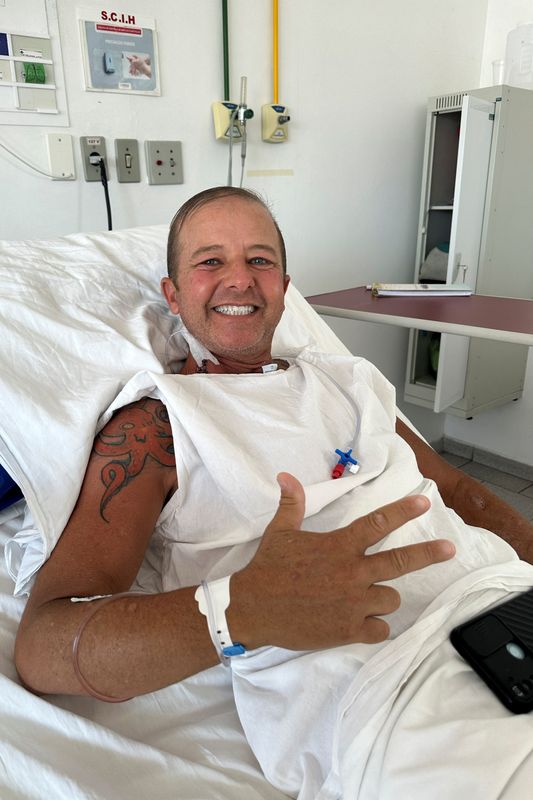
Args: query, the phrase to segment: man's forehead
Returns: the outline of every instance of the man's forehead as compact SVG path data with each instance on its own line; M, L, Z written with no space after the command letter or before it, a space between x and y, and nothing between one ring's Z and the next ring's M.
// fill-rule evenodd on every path
M181 233L185 235L192 234L197 230L220 224L224 226L237 226L244 221L251 222L270 228L276 233L273 220L269 212L261 203L241 198L231 197L227 198L219 198L208 203L193 211L184 222Z
M242 236L250 246L265 245L279 253L279 237L271 215L261 203L235 198L222 198L208 203L192 212L184 222L180 232L180 251L202 247L224 247L228 242L228 237L231 242L238 240L242 231Z

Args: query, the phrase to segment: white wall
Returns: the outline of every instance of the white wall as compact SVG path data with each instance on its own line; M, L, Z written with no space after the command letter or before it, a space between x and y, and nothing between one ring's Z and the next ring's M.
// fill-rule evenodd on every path
M426 102L428 95L470 88L479 82L488 0L379 0L331 0L327 4L313 0L280 2L280 100L291 108L291 142L276 146L261 143L257 119L249 124L248 170L293 169L294 176L250 178L244 183L267 194L286 235L291 275L304 295L357 285L374 279L411 281L414 263ZM156 17L159 37L163 95L159 98L84 92L74 3L69 0L57 0L71 126L67 131L75 136L97 134L108 137L108 154L113 154L113 138L179 138L183 143L185 184L174 188L117 184L113 164L111 190L115 228L167 221L184 198L209 185L226 182L227 148L213 139L209 104L222 95L222 73L220 3L216 0L150 0L132 0L126 11ZM54 182L34 174L0 150L0 180L9 200L0 217L1 238L38 238L106 227L101 185L97 184ZM270 0L231 0L230 7L231 83L237 97L240 75L248 75L249 104L258 112L262 103L271 101ZM375 361L399 388L403 385L407 332L381 325L334 321L333 325L351 349ZM0 138L39 165L46 166L43 131L26 127L0 126ZM443 418L409 405L406 410L431 440L442 433ZM78 176L82 171L76 142Z
M447 416L444 429L445 435L520 462L533 466L533 348L530 348L523 397L519 400L482 414L469 421ZM481 72L481 85L492 85L492 61L505 57L506 38L508 32L520 22L533 21L533 0L489 0Z

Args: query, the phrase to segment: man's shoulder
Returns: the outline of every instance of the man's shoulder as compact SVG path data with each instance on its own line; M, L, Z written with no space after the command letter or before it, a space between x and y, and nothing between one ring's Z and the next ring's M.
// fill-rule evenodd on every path
M150 397L145 397L119 408L97 435L95 440L94 451L97 455L111 457L134 458L142 453L149 455L163 466L175 466L172 432L167 408L161 400Z

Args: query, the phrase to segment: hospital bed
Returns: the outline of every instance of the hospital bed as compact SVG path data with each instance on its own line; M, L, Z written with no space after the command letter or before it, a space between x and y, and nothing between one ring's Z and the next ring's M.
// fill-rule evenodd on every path
M159 293L159 280L166 273L165 252L168 225L91 235L79 234L48 241L4 242L0 244L0 322L2 390L0 396L2 423L0 461L22 488L31 505L32 519L23 500L0 511L0 725L0 798L68 799L161 798L276 800L287 796L268 784L247 744L232 699L230 674L222 667L209 670L177 686L113 707L89 698L36 697L21 686L13 664L14 639L25 600L21 592L68 518L78 483L70 479L87 460L97 418L136 371L174 369L171 339L174 323ZM295 289L288 290L288 308L278 339L290 343L305 325L326 350L346 351L344 347ZM48 532L41 548L31 539L36 527ZM9 571L2 552L9 541Z
M79 800L166 800L173 797L190 800L279 800L298 794L281 790L266 779L243 732L233 699L231 671L220 665L161 691L111 706L88 697L36 696L22 687L12 660L16 631L32 576L51 550L71 512L89 454L97 420L123 386L138 370L177 371L180 354L172 346L175 322L159 296L159 280L165 273L166 225L100 234L77 234L49 241L4 242L0 244L0 373L3 377L0 395L0 463L21 488L25 498L0 511L0 544L6 555L0 562L0 799L36 798ZM521 798L528 796L533 770L533 721L518 721L495 702L448 646L443 621L438 630L425 628L425 641L436 639L433 651L420 649L397 679L391 663L389 684L374 689L380 704L363 703L362 728L348 743L341 742L334 758L337 777L344 772L343 758L349 759L356 774L342 780L352 798L447 798L467 796ZM285 351L305 340L328 354L348 351L293 286L289 287L284 317L276 335L275 350ZM497 599L507 591L528 588L533 581L531 567L521 570L502 567ZM488 764L512 744L513 754L509 767L493 778L493 791L476 793ZM422 700L396 730L386 728L390 720L405 713L382 698L414 696L421 690ZM301 797L332 800L339 796L338 781L332 779L321 787L319 778L303 785ZM476 698L475 713L454 728L449 709L472 691ZM389 778L381 780L379 795L372 792L387 758ZM457 795L447 783L451 771L457 775ZM408 742L409 759L402 759L401 738ZM374 677L358 687L363 700ZM455 755L449 745L453 740L465 742ZM459 622L475 608L473 603L454 619ZM488 591L481 575L478 584L480 593ZM497 737L489 723L498 720ZM436 674L433 690L426 688ZM434 744L424 756L427 741Z

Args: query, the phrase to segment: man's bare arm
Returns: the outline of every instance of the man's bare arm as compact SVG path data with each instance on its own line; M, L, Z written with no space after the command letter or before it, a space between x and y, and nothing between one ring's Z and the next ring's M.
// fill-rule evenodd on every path
M475 479L460 470L453 467L447 462L398 418L396 428L397 432L411 447L415 454L420 472L426 477L434 480L446 505L454 510L467 524L485 528L497 534L511 545L523 560L533 563L533 524Z
M47 563L41 568L21 622L16 645L16 665L24 682L39 693L83 693L73 668L72 643L83 620L96 611L86 628L79 649L79 663L83 674L101 693L115 696L132 695L155 689L216 663L217 659L203 617L198 614L193 590L117 600L100 611L101 601L73 603L69 597L115 594L129 589L138 571L158 516L166 499L177 486L172 435L165 407L159 401L145 399L120 410L96 438L80 495L67 527Z
M146 400L121 410L97 439L78 502L65 531L47 563L40 570L21 623L16 646L16 664L23 681L37 693L86 694L76 676L72 656L73 642L81 624L103 601L72 603L70 597L113 594L128 590L137 573L162 505L177 483L171 463L170 428L161 403ZM295 478L286 475L279 508L264 534L258 552L249 564L231 577L231 603L227 616L233 641L240 641L249 649L269 644L295 649L327 648L353 641L382 641L388 634L388 623L378 618L392 612L401 604L397 591L381 582L450 558L454 547L440 541L424 542L367 556L365 549L401 525L427 511L428 499L408 497L330 533L307 533L299 529L304 515L304 490ZM118 598L96 612L87 625L80 644L79 663L84 678L101 694L111 697L134 696L160 689L219 662L210 638L205 617L201 615L194 599L195 586L150 596Z

